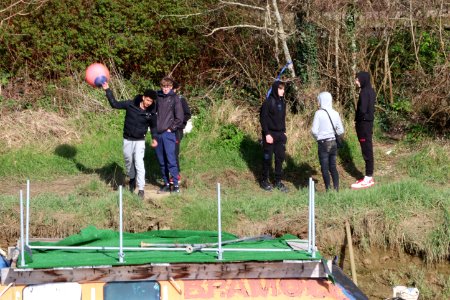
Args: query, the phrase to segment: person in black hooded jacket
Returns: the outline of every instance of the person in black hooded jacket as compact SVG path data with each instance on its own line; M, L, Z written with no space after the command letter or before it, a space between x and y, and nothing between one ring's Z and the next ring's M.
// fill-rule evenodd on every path
M164 77L160 82L161 89L158 93L157 104L157 122L158 144L156 148L156 153L160 168L164 185L159 189L159 193L163 193L170 192L179 193L180 191L178 179L179 179L179 174L176 157L176 133L183 125L184 114L181 102L178 96L173 90L173 86L174 80L170 77ZM173 190L171 190L170 179L170 174L173 179Z
M274 172L275 182L274 186L281 191L288 192L287 188L282 182L282 165L285 159L286 145L287 140L286 133L286 104L284 98L285 88L285 84L277 80L273 83L270 94L261 106L260 115L260 122L262 131L263 153L263 170L262 179L260 183L261 188L267 191L271 191L273 189L269 182L269 173L272 163L272 156L275 155L275 167Z
M138 191L138 196L144 199L145 173L144 161L145 147L145 139L150 126L152 136L152 141L151 145L154 149L157 145L156 134L157 136L156 115L156 106L157 92L153 90L146 90L143 95L137 95L133 100L121 101L116 101L112 91L110 90L107 81L102 86L106 93L106 96L112 108L126 110L123 133L124 142L123 143L123 151L127 175L130 179L129 184L130 191L134 192L137 183Z
M179 82L175 81L173 83L173 90L179 97L182 106L184 118L183 119L182 126L179 127L176 133L176 144L175 148L176 160L179 174L178 179L179 183L181 179L181 175L180 172L181 172L179 160L180 150L180 145L182 140L184 136L184 127L185 129L187 123L191 118L192 114L191 113L190 108L185 97L181 94L180 93L181 84ZM173 182L173 178L169 179Z
M365 162L365 177L351 185L352 189L357 189L370 187L375 184L373 177L374 167L373 145L372 141L374 116L376 96L375 92L371 85L370 74L367 72L362 71L357 73L355 81L356 85L360 87L360 91L357 104L355 116L355 127L362 153L363 158Z

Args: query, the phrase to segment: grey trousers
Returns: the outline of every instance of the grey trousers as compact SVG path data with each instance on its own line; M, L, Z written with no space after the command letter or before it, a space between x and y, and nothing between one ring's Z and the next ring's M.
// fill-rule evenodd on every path
M133 141L124 139L123 146L123 152L125 163L126 172L130 179L136 178L137 186L139 190L144 190L145 182L145 169L144 164L145 144L145 140Z

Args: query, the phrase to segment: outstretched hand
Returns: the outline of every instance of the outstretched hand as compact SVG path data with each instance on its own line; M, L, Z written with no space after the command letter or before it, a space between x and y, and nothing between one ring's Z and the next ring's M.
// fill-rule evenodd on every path
M102 84L102 88L105 90L107 90L109 87L109 85L107 81L106 81Z

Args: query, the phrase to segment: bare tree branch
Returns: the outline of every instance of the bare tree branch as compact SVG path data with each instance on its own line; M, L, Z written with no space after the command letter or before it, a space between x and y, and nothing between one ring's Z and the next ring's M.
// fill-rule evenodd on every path
M191 17L205 15L210 13L216 11L220 10L224 8L224 6L218 6L216 8L200 12L196 13L186 14L181 15L177 14L162 15L157 13L156 11L156 14L160 17L175 17L179 18L184 19Z
M260 7L251 5L235 2L228 1L224 1L220 0L220 4L221 3L228 5L233 5L240 6L248 8L250 8L258 10L264 11L267 9Z
M238 25L234 25L219 27L215 28L209 33L204 36L210 36L214 34L216 32L222 30L227 30L237 28L250 28L259 30L274 31L274 29L266 27L262 27L254 25L248 24L236 24Z
M18 0L3 8L0 7L0 28L4 22L16 16L24 16L29 14L33 11L37 10L50 0L32 0L28 1L22 0Z

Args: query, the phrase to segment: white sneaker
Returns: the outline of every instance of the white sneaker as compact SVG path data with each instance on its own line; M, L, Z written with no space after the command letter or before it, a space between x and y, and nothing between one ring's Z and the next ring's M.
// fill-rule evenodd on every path
M351 188L354 189L361 189L370 187L374 185L375 183L373 179L374 178L366 179L364 178L357 181L357 182L351 185Z

